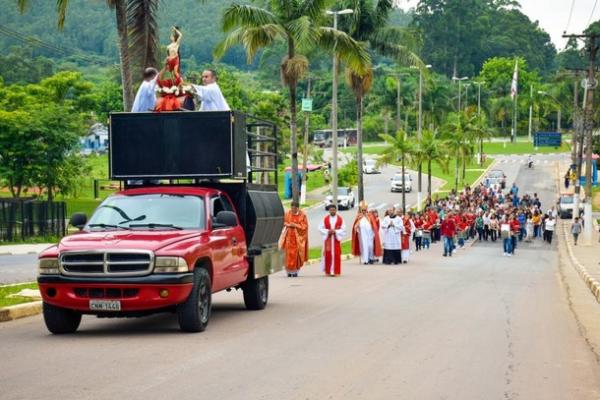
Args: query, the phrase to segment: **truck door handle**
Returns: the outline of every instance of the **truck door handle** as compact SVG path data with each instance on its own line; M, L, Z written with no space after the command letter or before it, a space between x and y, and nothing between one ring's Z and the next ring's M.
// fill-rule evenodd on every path
M238 243L238 241L236 237L233 237L232 242L232 243L235 247Z

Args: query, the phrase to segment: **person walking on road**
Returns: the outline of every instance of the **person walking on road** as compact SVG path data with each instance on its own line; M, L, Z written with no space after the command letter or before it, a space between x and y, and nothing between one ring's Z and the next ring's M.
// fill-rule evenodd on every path
M452 256L453 247L453 239L456 233L456 226L453 218L450 212L445 215L445 217L441 224L441 228L440 229L443 242L444 250L443 257Z
M554 219L553 215L548 215L547 219L545 220L544 227L545 238L548 243L550 244L552 243L553 235L555 228L556 224L556 220Z
M381 224L381 228L383 239L383 263L387 265L395 264L394 265L400 264L402 260L401 255L401 236L404 231L404 225L402 219L396 216L393 207L387 213Z
M359 211L354 221L352 229L352 254L355 256L359 256L363 264L372 264L375 262L376 258L381 256L381 244L375 220L373 216L368 211L368 205L364 200L359 205Z
M579 217L575 217L575 219L573 223L572 222L571 230L572 236L573 234L574 245L577 245L578 237L579 235L582 231L582 225L579 219Z
M329 213L320 224L319 229L322 235L323 241L321 265L323 271L328 276L339 276L341 273L341 241L346 235L346 227L341 216L337 215L337 206L331 203L328 207Z
M501 237L503 241L503 251L504 249L503 256L512 256L512 235L510 223L507 221L503 221L500 226Z
M286 270L289 277L297 277L299 271L306 261L308 257L308 221L305 213L301 211L297 202L292 202L290 210L286 212L284 219L284 227L279 242L279 247L285 250L286 254Z

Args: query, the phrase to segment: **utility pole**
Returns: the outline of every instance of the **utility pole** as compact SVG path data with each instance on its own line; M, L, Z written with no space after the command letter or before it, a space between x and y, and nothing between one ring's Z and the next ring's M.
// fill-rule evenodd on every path
M334 46L333 57L332 98L331 124L332 136L332 192L332 204L337 207L338 203L337 197L338 187L338 150L337 113L337 101L338 79L338 59L337 50ZM348 14L353 13L353 9L346 9L339 11L335 11L327 10L326 13L333 16L333 27L337 32L337 17L341 14Z
M306 202L307 183L308 163L308 153L309 131L309 111L304 111L305 116L304 139L303 159L304 169L303 167L301 190L301 196L300 203L304 205ZM311 78L310 75L307 79L307 87L306 98L310 100L311 92Z
M529 111L528 132L528 140L531 144L532 140L532 131L533 103L533 85L530 85L530 102Z
M582 83L584 87L583 117L582 138L582 149L580 149L579 154L583 152L583 145L585 142L586 164L586 168L585 172L586 182L585 191L586 197L584 205L584 242L587 246L592 244L592 146L593 119L594 115L593 105L594 91L598 83L595 77L596 68L595 63L598 47L597 40L600 35L592 33L593 34L573 35L563 35L563 37L574 38L587 39L587 51L589 55L589 63L587 73L587 77ZM578 200L578 193L580 190L580 176L577 176L575 200ZM581 165L582 161L580 157L578 160L578 171L581 171ZM579 210L577 202L574 206L574 216Z
M474 81L473 83L478 86L478 98L477 103L478 127L480 129L482 129L481 118L481 86L485 82L480 82ZM481 137L479 145L479 164L483 166L483 138Z

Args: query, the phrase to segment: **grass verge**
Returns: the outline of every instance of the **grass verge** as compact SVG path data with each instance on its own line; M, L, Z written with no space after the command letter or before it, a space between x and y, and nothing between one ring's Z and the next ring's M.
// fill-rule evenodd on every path
M529 142L518 142L514 143L498 142L483 142L483 149L484 153L489 155L498 154L541 154L563 152L570 152L570 147L567 143L563 142L561 148L547 147L534 147L533 143Z
M38 300L27 297L18 296L12 297L8 297L20 292L21 290L26 289L33 289L37 291L38 287L37 283L26 283L22 284L7 286L0 286L0 308L34 301Z
M322 251L322 247L320 246L314 246L316 247L311 247L309 250L309 260L316 259L320 259L321 257ZM351 252L351 240L347 240L341 243L341 249L342 255L350 254Z

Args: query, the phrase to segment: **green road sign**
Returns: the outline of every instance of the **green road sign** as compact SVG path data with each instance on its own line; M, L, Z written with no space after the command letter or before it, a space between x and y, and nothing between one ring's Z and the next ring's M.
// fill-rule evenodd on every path
M302 111L308 112L312 112L312 98L303 98L302 101Z

